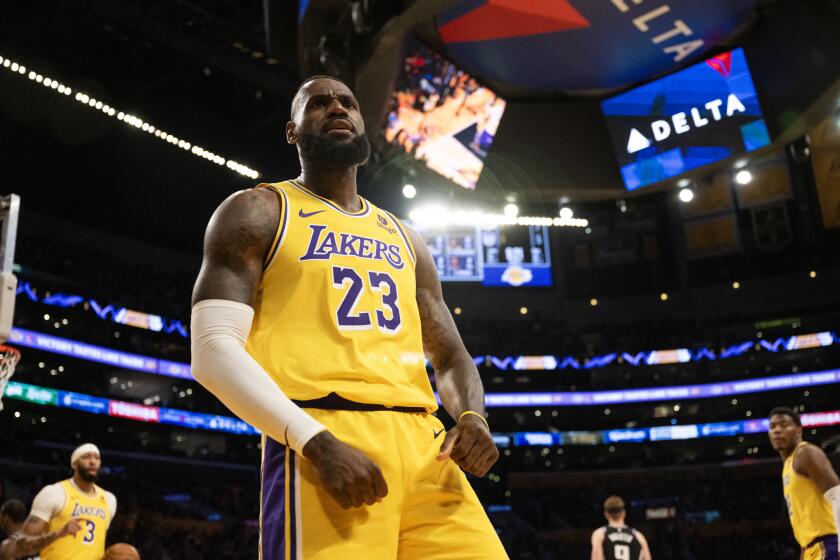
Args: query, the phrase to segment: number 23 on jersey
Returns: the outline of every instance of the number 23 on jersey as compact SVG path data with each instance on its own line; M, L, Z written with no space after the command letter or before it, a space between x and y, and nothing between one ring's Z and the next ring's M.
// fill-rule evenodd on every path
M343 331L354 330L368 330L373 328L374 321L380 331L389 334L396 334L401 328L401 317L396 283L387 272L367 271L367 279L360 275L355 269L348 267L332 266L332 273L333 288L346 291L335 313L338 329ZM380 296L380 305L375 309L359 309L359 303L366 288Z

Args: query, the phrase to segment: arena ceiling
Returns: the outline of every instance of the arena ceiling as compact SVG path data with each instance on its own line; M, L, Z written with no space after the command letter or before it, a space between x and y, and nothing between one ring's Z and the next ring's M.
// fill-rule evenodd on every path
M502 125L495 168L508 163L534 172L529 194L555 200L559 193L594 199L620 195L620 180L607 143L584 129L598 118L597 100L585 100L579 105L565 103L596 92L621 88L696 61L731 41L763 31L766 10L778 2L747 0L642 2L613 0L593 1L459 0L312 0L300 3L263 0L38 0L4 4L0 10L0 55L16 59L41 72L205 148L261 171L261 179L280 179L297 173L296 153L286 145L282 134L291 98L302 75L326 70L339 72L356 86L372 136L379 132L405 39L413 33L510 97L509 122ZM199 252L205 221L222 197L255 181L132 128L8 72L0 72L0 145L5 166L3 192L22 193L24 207L164 245ZM391 208L403 203L399 184L365 194ZM559 147L561 153L535 157L523 138ZM487 16L511 22L508 29L470 23ZM664 52L666 48L702 39L703 45L695 49ZM534 138L534 123L551 123ZM545 136L558 131L580 138ZM487 190L479 195L492 198L500 193Z

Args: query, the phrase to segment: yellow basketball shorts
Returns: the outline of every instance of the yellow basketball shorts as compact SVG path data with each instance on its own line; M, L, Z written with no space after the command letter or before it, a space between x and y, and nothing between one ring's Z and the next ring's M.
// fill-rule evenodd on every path
M308 413L324 425L340 440L361 450L378 464L388 485L388 494L381 503L345 510L318 484L311 464L294 451L264 436L262 448L260 539L260 560L507 560L508 556L477 497L460 468L451 460L440 461L436 458L444 438L442 422L430 414L383 411L355 411L307 409Z

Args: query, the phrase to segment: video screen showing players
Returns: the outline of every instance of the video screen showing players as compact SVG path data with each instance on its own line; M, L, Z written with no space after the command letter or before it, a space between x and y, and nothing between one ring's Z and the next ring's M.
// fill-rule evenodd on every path
M485 229L473 226L449 226L445 229L425 227L417 224L411 224L426 240L442 281L458 281L479 282L487 286L552 286L552 278L548 231L545 226L508 226Z
M385 135L389 143L399 146L431 169L467 189L475 189L489 148L493 141L505 108L505 101L489 89L478 84L472 77L439 54L414 41L410 47L396 87L391 97Z

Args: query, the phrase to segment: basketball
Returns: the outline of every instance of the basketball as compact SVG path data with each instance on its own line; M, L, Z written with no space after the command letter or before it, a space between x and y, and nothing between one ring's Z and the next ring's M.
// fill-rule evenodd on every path
M106 551L104 560L140 560L140 554L134 546L126 543L118 543L109 547Z

